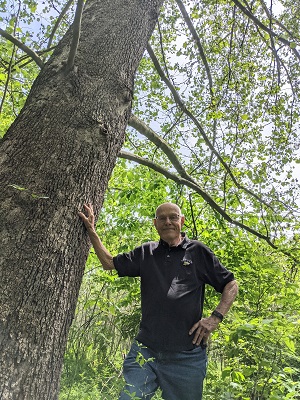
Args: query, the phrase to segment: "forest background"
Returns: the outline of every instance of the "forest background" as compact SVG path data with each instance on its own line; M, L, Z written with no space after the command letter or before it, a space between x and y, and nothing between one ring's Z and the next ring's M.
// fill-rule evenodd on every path
M204 395L205 399L279 400L300 398L300 372L299 185L299 156L300 4L291 0L269 1L262 0L244 1L210 0L194 1L169 0L164 3L157 25L136 75L132 114L123 147L109 183L97 228L100 237L113 254L129 250L145 241L158 239L152 221L156 206L165 201L173 201L180 205L186 218L185 229L189 237L203 241L235 275L240 287L238 299L219 330L213 334L209 347L209 363ZM139 279L125 278L119 279L116 274L103 271L92 249L86 265L76 310L65 353L60 399L116 399L122 384L122 362L137 329L140 317ZM22 108L41 66L49 57L62 36L73 21L77 4L70 1L8 1L1 1L0 60L1 120L0 129L2 137ZM218 302L218 295L208 288L204 314L208 316ZM15 190L27 190L13 182Z

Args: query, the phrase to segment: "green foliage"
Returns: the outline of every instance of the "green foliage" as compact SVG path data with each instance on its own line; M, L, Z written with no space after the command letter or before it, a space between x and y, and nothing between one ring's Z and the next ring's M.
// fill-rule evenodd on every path
M175 106L175 102L147 56L140 66L136 87L139 94L134 105L134 112L152 125L169 143L193 178L234 218L240 220L263 234L270 234L273 240L280 237L287 227L293 229L298 218L293 211L298 209L299 199L299 174L294 171L299 155L299 86L296 81L299 74L299 61L289 49L283 46L274 38L274 49L270 44L271 38L263 32L257 32L257 27L231 3L226 1L211 2L207 1L184 3L190 15L208 63L211 83L201 56L179 11L171 1L166 3L161 16L158 34L152 37L152 45L163 69L187 107L197 119L220 156L226 161L239 184L255 193L265 204L236 185L204 143L204 138L191 120ZM280 24L283 20L292 37L296 37L299 45L299 32L292 26L299 9L289 19L283 10L272 27L278 35L287 36ZM160 150L148 144L148 152L158 164L171 168ZM146 150L145 141L130 133L135 153L145 157ZM258 17L266 14L260 2L253 2L252 8ZM277 14L274 7L273 14Z
M207 377L205 381L205 399L296 399L299 390L300 362L299 352L300 308L300 287L299 276L292 273L292 260L273 251L267 246L236 229L229 229L210 210L203 201L195 200L179 187L170 181L167 186L163 178L143 167L135 167L135 173L138 178L139 196L133 196L132 187L125 177L130 176L131 166L120 160L111 180L97 228L100 235L113 254L131 249L142 242L156 237L152 224L152 218L157 204L165 200L176 199L186 217L185 229L189 237L197 237L212 248L224 264L233 271L240 286L238 300L218 331L214 332L209 348L209 361ZM128 350L132 339L137 332L140 315L139 281L132 278L118 278L115 274L102 271L93 250L88 262L75 321L73 325L66 354L62 396L69 390L78 390L83 383L97 386L103 399L110 398L111 393L119 393L123 383L121 377L122 357ZM209 315L219 300L219 295L211 288L206 289L205 315ZM129 197L130 201L128 207L123 206ZM72 348L77 349L77 358L73 354ZM104 365L98 360L105 360Z

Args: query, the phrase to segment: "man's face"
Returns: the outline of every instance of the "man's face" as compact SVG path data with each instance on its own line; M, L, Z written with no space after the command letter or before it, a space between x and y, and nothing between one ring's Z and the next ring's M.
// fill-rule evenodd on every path
M156 217L154 220L154 224L161 238L162 239L171 245L177 244L181 237L181 229L184 222L184 216L181 216L181 212L179 208L176 204L168 203L164 203L157 208L156 213Z

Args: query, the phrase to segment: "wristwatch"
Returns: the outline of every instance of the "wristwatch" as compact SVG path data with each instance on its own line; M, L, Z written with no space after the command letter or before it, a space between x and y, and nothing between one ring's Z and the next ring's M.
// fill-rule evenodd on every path
M220 322L222 322L224 317L221 313L216 310L214 310L211 315L216 317L220 319Z

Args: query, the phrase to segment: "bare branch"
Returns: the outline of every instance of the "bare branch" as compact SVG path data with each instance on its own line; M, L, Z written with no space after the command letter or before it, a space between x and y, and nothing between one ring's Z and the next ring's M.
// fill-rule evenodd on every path
M69 71L73 69L78 46L79 42L81 27L81 23L82 15L84 4L84 0L78 0L73 26L73 35L70 50L68 59L66 67L66 71Z
M262 199L256 194L239 183L236 179L227 163L223 159L217 151L206 134L200 123L196 117L188 110L183 101L180 97L176 89L169 80L164 73L149 43L147 44L147 50L154 65L163 82L167 85L173 96L176 103L181 109L194 123L198 129L202 136L206 144L216 157L227 172L231 178L236 187L244 191L268 207L273 210L270 204L269 204Z
M12 66L10 70L15 71L15 67L18 66L19 66L19 70L20 69L35 61L30 57L27 55L29 54L24 54L24 55L18 58ZM49 49L41 50L37 52L38 56L42 55L55 49L56 46L50 48ZM9 70L9 63L8 65L4 65L3 61L1 64L2 64L4 70L7 71Z
M51 33L49 37L47 48L48 49L51 47L54 36L63 18L67 12L74 0L69 0L63 9L58 17Z
M15 37L5 31L0 28L0 35L2 36L11 42L27 54L33 59L40 68L43 68L44 64L40 57L32 50L20 41Z
M8 91L8 87L11 75L12 69L12 64L14 56L15 50L15 45L14 45L7 70L7 74L6 81L4 87L3 94L0 105L0 114L2 113L2 109L5 102L6 96Z

